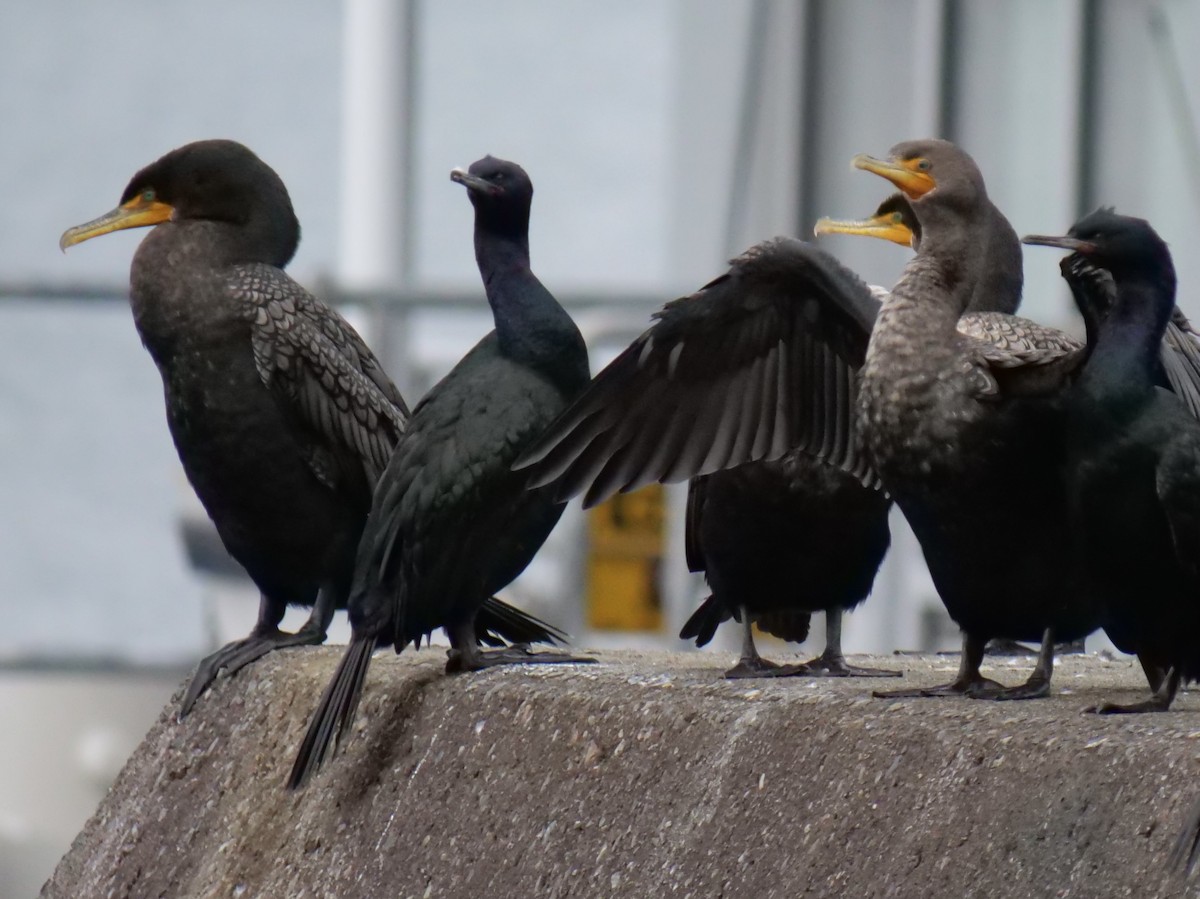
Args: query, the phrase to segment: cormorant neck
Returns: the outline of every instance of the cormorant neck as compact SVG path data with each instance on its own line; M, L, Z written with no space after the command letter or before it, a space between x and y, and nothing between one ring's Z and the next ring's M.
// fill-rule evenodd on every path
M1088 389L1119 393L1147 389L1154 384L1162 339L1174 306L1175 288L1175 273L1168 269L1154 275L1138 275L1116 278L1116 299L1107 317L1090 323L1088 338L1093 344L1082 379Z
M523 271L528 273L530 268L530 253L527 233L517 234L489 229L477 225L474 236L476 260L486 287L494 277Z
M527 233L514 234L509 231L500 232L477 226L475 236L476 257L493 315L498 343L505 356L537 369L553 374L582 341L570 317L531 271Z
M1020 240L1005 216L988 200L988 223L985 247L977 249L977 253L981 252L981 269L972 294L968 301L967 312L997 312L1012 314L1016 312L1020 304L1023 286L1023 257Z
M300 237L300 225L289 204L285 210L266 207L252 207L243 223L222 229L230 234L230 241L227 247L229 257L227 261L232 264L257 262L283 268L290 262L296 251Z

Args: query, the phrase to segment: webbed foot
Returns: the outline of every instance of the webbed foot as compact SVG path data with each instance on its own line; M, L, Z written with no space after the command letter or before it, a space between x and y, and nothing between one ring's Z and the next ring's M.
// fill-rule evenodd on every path
M230 643L201 660L182 701L178 715L180 721L189 714L198 699L224 670L225 676L230 676L265 655L279 648L298 646L321 645L327 637L325 630L306 626L294 633L283 632L277 629L253 634L247 638Z
M776 678L782 677L803 676L808 674L807 666L802 664L790 665L782 665L763 659L756 655L751 657L743 656L734 667L726 671L722 677L729 679Z
M868 668L849 665L841 653L832 653L826 650L822 655L808 662L804 667L808 669L808 675L816 677L902 677L904 672L896 670Z
M446 674L481 670L505 665L540 664L597 663L594 658L550 651L536 652L532 651L527 644L517 644L506 648L486 651L477 649L472 653L465 653L453 647L447 652Z
M967 681L956 680L946 684L923 688L915 688L891 691L873 691L872 696L879 698L924 698L963 697L985 699L993 697L991 695L1006 689L999 683L988 678L978 677Z

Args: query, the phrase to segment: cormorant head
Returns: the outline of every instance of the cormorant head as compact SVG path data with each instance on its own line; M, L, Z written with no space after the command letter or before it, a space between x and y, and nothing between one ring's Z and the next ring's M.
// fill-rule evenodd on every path
M120 230L172 222L201 220L227 223L245 231L237 237L247 250L247 261L262 261L282 267L290 260L299 242L299 226L286 188L277 174L245 146L230 140L205 140L178 147L136 173L123 192L118 207L103 216L64 232L59 244L62 249L100 235Z
M522 167L514 163L488 155L472 164L467 170L456 168L450 172L450 179L467 187L468 195L476 211L476 222L490 232L526 239L533 191L532 181Z
M1070 229L1066 236L1028 235L1021 240L1026 244L1052 246L1071 251L1083 257L1089 265L1108 270L1116 280L1136 279L1153 281L1160 280L1168 273L1173 282L1174 272L1171 256L1166 244L1146 220L1117 214L1111 207L1103 207L1079 220Z
M871 218L863 220L840 220L821 218L814 227L814 233L818 236L831 233L839 233L879 238L916 249L920 238L920 225L907 198L901 193L895 193L881 203Z
M856 156L852 162L854 167L875 173L889 180L917 205L928 198L937 197L940 203L976 205L987 196L983 177L974 161L965 151L948 141L937 139L924 139L903 142L892 147L885 161L863 154Z

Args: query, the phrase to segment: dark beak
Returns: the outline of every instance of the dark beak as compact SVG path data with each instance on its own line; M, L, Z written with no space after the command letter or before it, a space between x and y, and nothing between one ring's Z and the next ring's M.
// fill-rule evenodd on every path
M1029 245L1039 245L1053 247L1068 251L1086 254L1095 250L1095 245L1091 242L1068 236L1034 235L1028 235L1022 238L1022 243Z
M461 168L453 168L450 174L451 180L464 186L470 191L474 191L484 193L493 193L493 185L484 179L478 177Z

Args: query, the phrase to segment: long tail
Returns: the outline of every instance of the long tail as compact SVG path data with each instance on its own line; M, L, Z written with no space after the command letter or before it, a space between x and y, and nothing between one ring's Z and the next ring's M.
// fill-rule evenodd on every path
M540 642L551 644L563 644L568 640L567 634L558 628L494 597L489 597L476 615L476 636L479 642L491 646L501 646L508 644Z
M697 647L707 645L714 636L720 624L730 619L732 615L722 603L718 602L713 595L709 595L685 623L678 636L683 640L694 639Z
M360 699L376 641L374 636L364 637L356 636L351 641L333 677L322 696L302 743L287 783L287 789L294 790L303 787L319 769L331 753L335 737L340 744L351 725Z
M1182 872L1185 877L1190 874L1200 858L1200 801L1189 812L1187 821L1175 844L1168 862L1170 869Z

